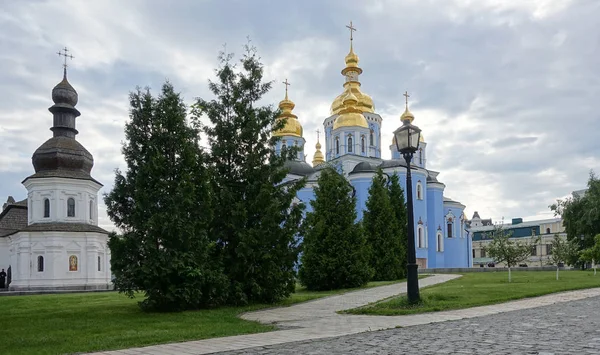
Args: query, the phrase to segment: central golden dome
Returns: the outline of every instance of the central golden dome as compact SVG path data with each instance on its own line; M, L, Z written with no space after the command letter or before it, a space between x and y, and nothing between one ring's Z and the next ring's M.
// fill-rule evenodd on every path
M358 100L351 90L347 90L343 102L343 109L339 112L339 116L335 119L333 127L334 130L338 128L345 127L359 127L368 128L368 123L365 117L364 117L360 108L358 108Z
M353 46L351 41L350 52L346 55L345 60L346 67L340 72L346 77L346 81L344 84L344 92L335 98L331 106L331 114L339 114L344 106L343 101L346 95L346 91L350 89L352 93L357 99L357 108L363 112L374 112L374 106L372 98L368 95L362 92L360 89L361 84L358 77L362 73L362 69L358 66L359 58L353 50Z
M291 113L295 105L292 101L288 99L287 90L286 95L284 99L279 103L279 107L282 112L278 119L278 120L282 120L287 119L287 120L283 128L280 129L273 132L273 136L289 136L302 137L303 133L303 129L295 114Z

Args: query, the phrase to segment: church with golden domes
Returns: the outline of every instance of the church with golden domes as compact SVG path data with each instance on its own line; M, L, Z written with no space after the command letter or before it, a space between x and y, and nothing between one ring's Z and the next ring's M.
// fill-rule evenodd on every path
M344 79L342 92L334 99L329 116L323 120L325 152L318 138L312 164L307 164L303 149L305 143L302 126L299 119L293 112L295 105L288 97L287 82L285 98L278 104L281 111L280 119L286 120L284 127L272 133L280 138L275 149L279 153L283 148L293 146L300 147L297 159L285 162L288 170L287 181L307 178L307 184L298 194L297 199L305 203L307 212L311 211L310 201L314 199L314 190L321 169L326 166L332 166L345 176L354 189L357 202L357 220L362 219L368 197L368 191L375 173L380 168L388 175L399 174L402 187L406 192L406 163L397 149L394 141L388 143L392 159L384 160L381 156L383 144L381 137L382 118L376 111L373 99L361 90L360 75L364 72L359 66L359 57L354 51L352 33L354 29L350 22L351 37L349 53L345 56L345 66L341 72ZM422 134L419 148L413 158L411 166L413 186L416 255L419 268L451 268L472 266L472 243L467 231L466 219L464 213L465 205L444 196L445 185L436 178L440 173L427 168L427 145ZM400 116L401 121L415 121L415 116L408 108L408 100L405 111Z

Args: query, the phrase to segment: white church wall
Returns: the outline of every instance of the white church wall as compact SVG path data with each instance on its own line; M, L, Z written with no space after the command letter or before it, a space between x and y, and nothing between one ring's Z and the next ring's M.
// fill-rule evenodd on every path
M0 238L0 269L5 269L5 271L7 270L10 264L10 260L9 243L8 244L9 238L7 237L4 237Z
M61 178L46 178L42 179L29 179L24 182L24 186L28 189L28 224L54 222L67 222L82 223L94 225L98 225L98 218L97 213L98 207L98 199L97 195L101 185L91 180L84 180ZM75 201L75 217L67 217L67 200L72 197ZM49 217L44 217L44 199L50 200L50 212Z
M110 251L107 245L108 235L99 233L49 232L20 232L12 237L11 247L13 251L13 281L11 285L11 290L76 288L85 289L108 289L111 280L110 259Z

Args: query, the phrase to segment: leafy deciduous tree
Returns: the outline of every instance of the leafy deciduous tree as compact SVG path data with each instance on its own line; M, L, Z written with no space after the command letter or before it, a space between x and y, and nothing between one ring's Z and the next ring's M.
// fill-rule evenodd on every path
M563 264L567 263L572 264L572 260L578 258L577 255L579 254L578 249L578 245L573 240L569 241L565 241L557 235L555 235L551 245L551 252L550 259L552 263L556 265L556 280L559 280L559 264L563 263Z
M508 232L500 225L496 225L492 231L490 236L492 240L488 245L486 249L489 255L493 258L496 263L506 263L508 270L508 279L511 283L511 268L529 257L531 253L532 244L514 240L511 240L512 232L508 231Z

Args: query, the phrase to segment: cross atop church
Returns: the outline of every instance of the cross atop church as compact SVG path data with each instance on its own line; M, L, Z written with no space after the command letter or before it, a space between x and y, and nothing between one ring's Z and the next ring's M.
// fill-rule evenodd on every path
M317 140L319 143L319 140L320 130L318 129L316 130L317 136Z
M68 54L69 51L66 46L65 48L56 53L60 56L64 57L64 61L63 66L66 71L67 65L67 58L73 59L74 58L72 55Z
M352 42L353 38L353 32L357 30L355 29L357 28L353 27L352 21L350 21L350 24L345 26L350 30L350 39Z
M287 77L284 82L281 82L285 85L285 89L286 97L288 96L288 86L292 85L289 83Z
M410 96L406 90L405 93L402 95L405 96L405 101L406 109L408 109L408 99Z

